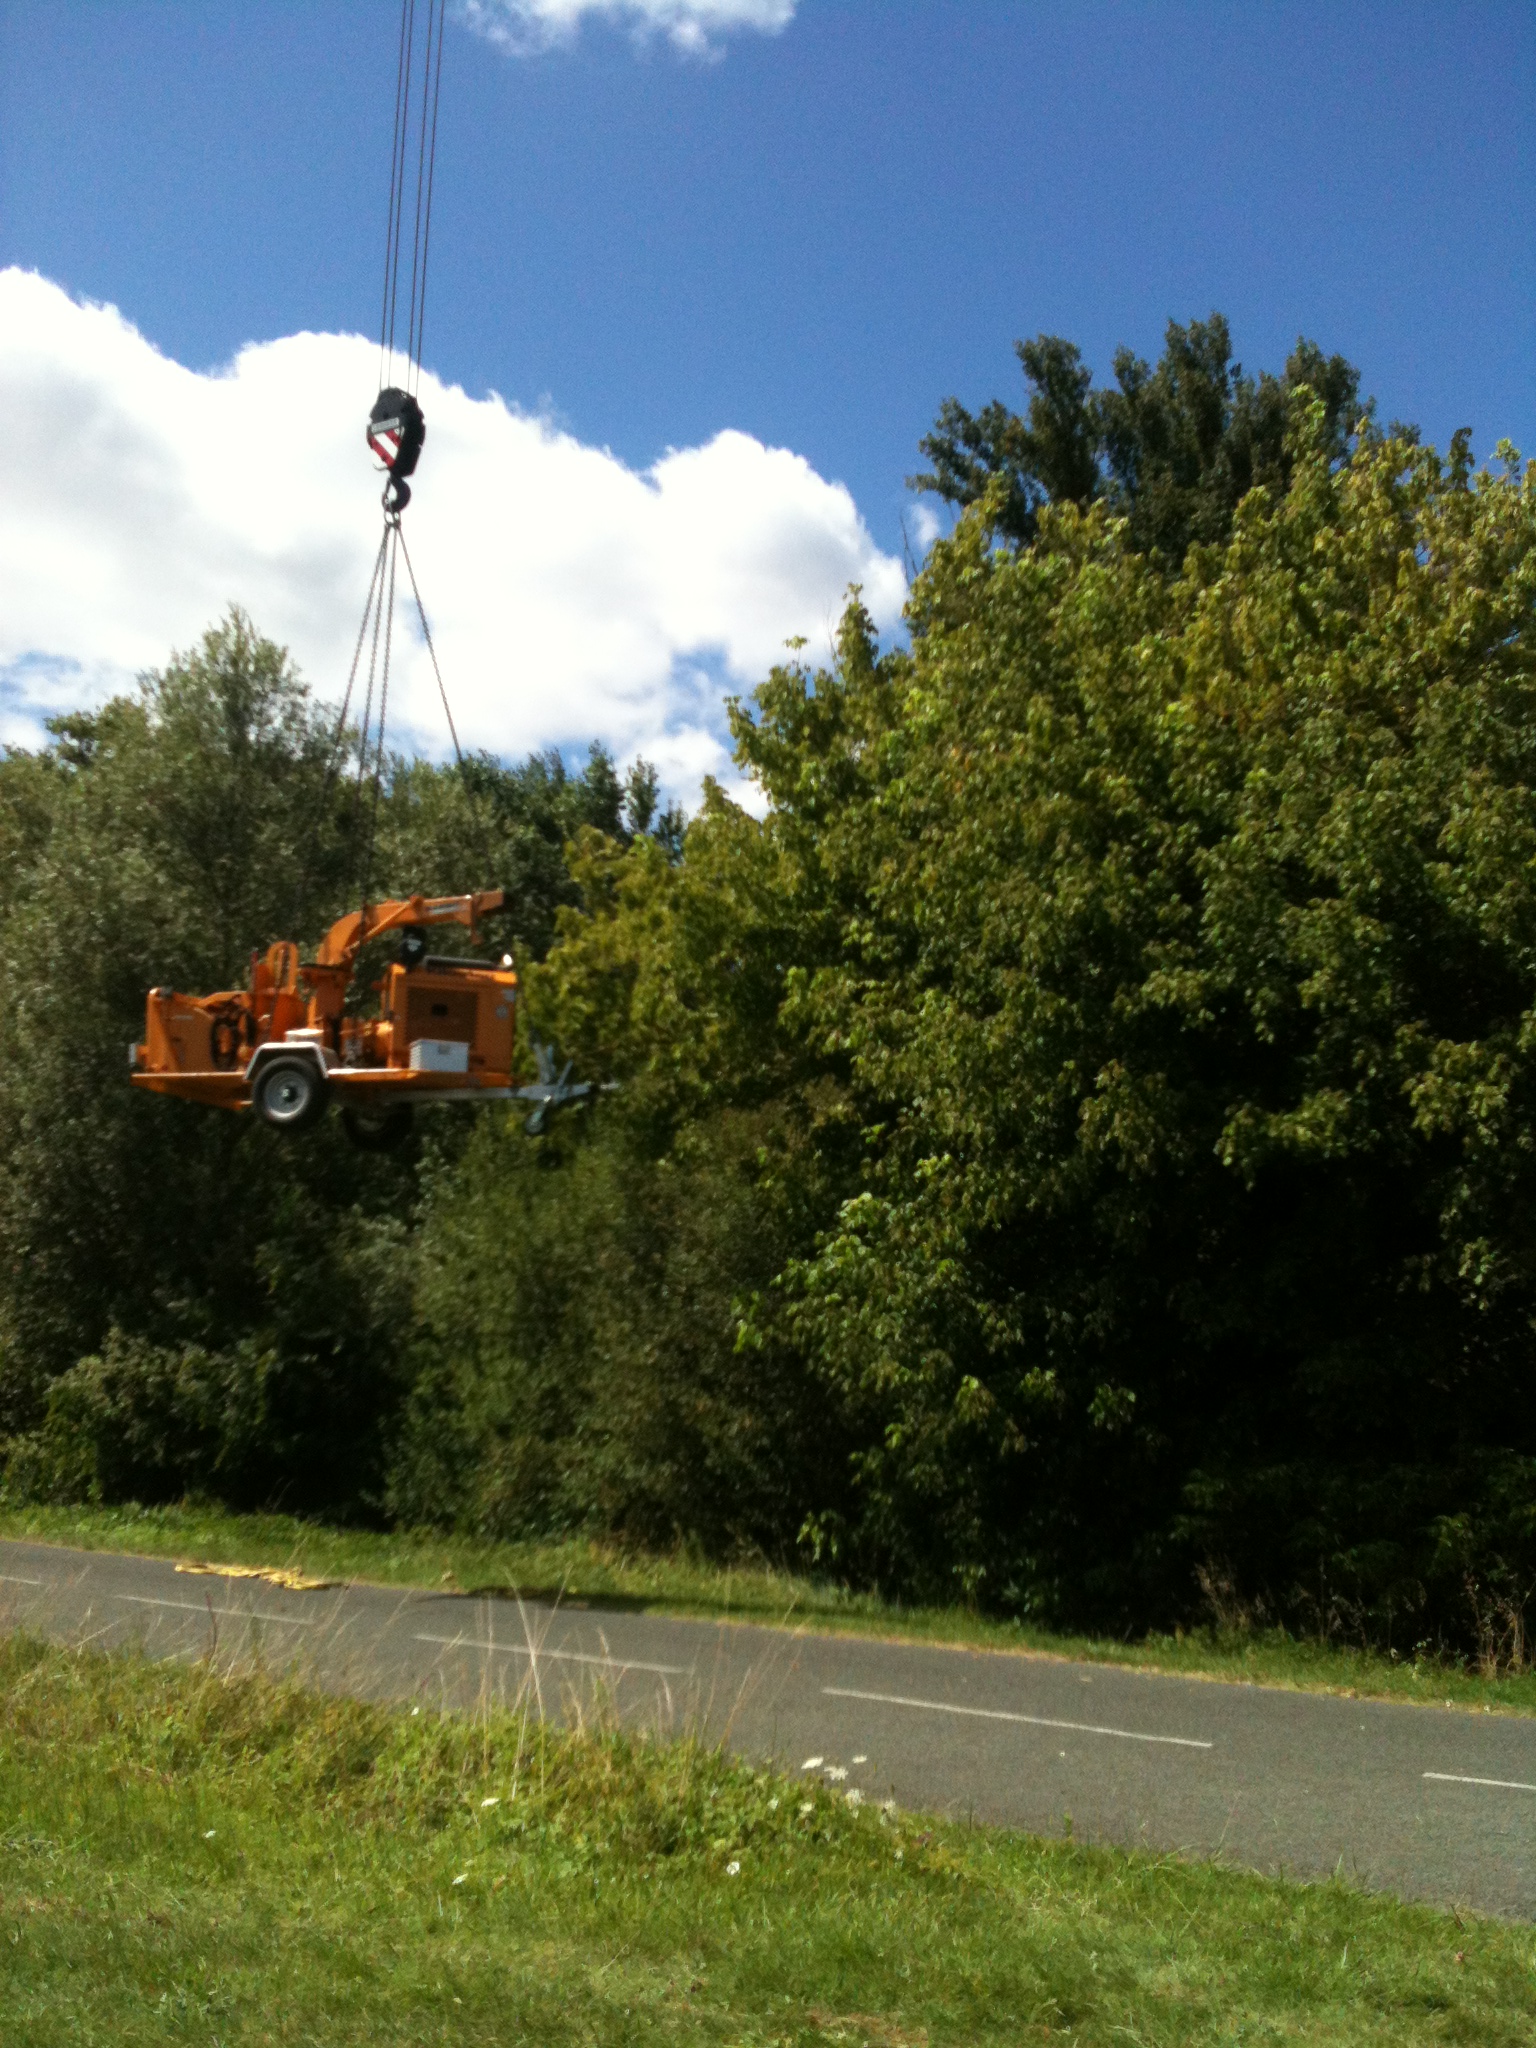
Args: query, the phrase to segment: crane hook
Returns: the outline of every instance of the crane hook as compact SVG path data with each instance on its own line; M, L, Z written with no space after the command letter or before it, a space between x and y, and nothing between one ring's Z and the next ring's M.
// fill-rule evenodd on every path
M426 431L424 416L417 400L405 390L392 386L381 389L370 413L365 435L371 451L389 473L382 500L387 515L397 516L409 502L412 493L406 480L414 471L424 443Z

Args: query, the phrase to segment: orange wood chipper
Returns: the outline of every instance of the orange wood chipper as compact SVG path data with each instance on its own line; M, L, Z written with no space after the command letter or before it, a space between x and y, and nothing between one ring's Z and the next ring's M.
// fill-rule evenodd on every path
M312 961L302 962L297 946L283 940L252 956L249 988L196 997L157 987L147 995L145 1041L130 1048L132 1083L144 1089L234 1110L250 1109L277 1131L297 1132L319 1121L331 1099L338 1103L350 1138L366 1149L384 1149L405 1137L418 1103L520 1098L536 1105L528 1127L536 1131L549 1110L587 1095L591 1085L555 1075L549 1054L536 1044L540 1080L520 1087L512 1079L517 976L509 955L498 965L431 954L431 928L454 923L475 932L478 918L503 906L504 890L441 898L414 897L365 906L333 923ZM375 986L377 1015L347 1014L347 997L362 944L394 932L401 937L395 958Z

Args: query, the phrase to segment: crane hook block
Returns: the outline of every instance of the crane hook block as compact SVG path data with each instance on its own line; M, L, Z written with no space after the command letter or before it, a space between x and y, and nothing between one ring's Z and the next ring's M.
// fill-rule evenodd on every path
M390 510L399 512L408 502L411 494L406 480L414 471L424 443L426 430L423 413L415 398L398 387L387 387L379 392L370 414L366 432L369 448L390 474L386 494Z

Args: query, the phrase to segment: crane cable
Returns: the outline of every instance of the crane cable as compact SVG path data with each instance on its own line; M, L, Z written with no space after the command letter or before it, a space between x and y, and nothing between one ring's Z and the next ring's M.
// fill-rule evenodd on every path
M427 0L416 158L416 185L406 323L404 389L413 397L418 387L422 353L446 0ZM379 380L381 391L394 384L400 276L404 243L403 214L408 178L415 81L417 0L402 0L383 295L381 311Z
M398 558L403 555L423 639L431 660L460 776L474 798L428 620L401 525L401 515L411 497L409 482L425 438L425 424L417 398L421 371L446 0L402 0L379 342L380 391L368 423L368 443L388 471L382 497L384 523L345 690L332 738L325 783L327 797L347 747L348 723L366 642L369 652L362 711L356 734L357 771L352 807L353 832L359 851L358 889L365 906L371 889L386 750L386 730ZM406 203L413 168L415 185L403 346L399 343Z

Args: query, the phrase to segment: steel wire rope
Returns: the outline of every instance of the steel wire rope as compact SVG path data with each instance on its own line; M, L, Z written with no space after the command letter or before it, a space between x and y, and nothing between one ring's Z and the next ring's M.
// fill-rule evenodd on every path
M437 55L434 78L432 122L428 156L427 194L422 242L420 303L417 317L415 358L418 379L424 350L424 329L427 274L435 181L438 113L440 102L442 61L445 38L445 0L439 9Z
M489 873L496 865L493 849L493 817L489 806L482 802L473 782L462 750L427 615L415 576L409 549L402 530L399 535L399 549L403 555L423 637L433 669L453 746L455 761L470 813L481 841L480 850Z
M387 524L381 535L379 547L376 553L363 615L356 640L346 687L327 754L326 793L334 777L335 766L339 757L362 649L382 571L389 530Z
M383 599L384 633L383 656L379 678L379 707L367 838L363 856L362 899L366 910L373 880L386 741L387 707L390 676L397 558L402 542L398 516L388 529L390 537L387 598ZM360 789L364 764L360 751Z
M402 0L400 44L397 73L397 118L392 150L390 194L386 241L384 289L385 314L381 327L381 362L388 353L383 382L393 384L404 202L411 123L412 78L414 66L416 0Z
M405 93L407 73L406 50L409 7L402 1L394 123L391 147L391 167L380 332L379 381L381 389L386 383L386 339L389 338L392 353L392 329L390 319L392 278L396 267L393 261L396 239L397 195L403 171L401 148L403 123L409 119Z
M423 602L421 598L408 547L401 532L399 539L400 550L404 556L411 588L424 638L438 686L454 750L456 765L463 771L464 759Z
M345 736L346 722L354 690L363 646L381 577L388 532L386 527L376 552L363 614L356 638L345 690L326 751L324 771L321 782L318 822L322 830L329 816L331 796L335 786ZM309 835L299 883L295 927L302 932L312 892L318 833Z
M381 386L394 383L405 204L413 128L417 155L403 384L413 398L420 382L447 1L425 0L425 34L418 71L418 0L401 0L379 354ZM387 746L387 717L398 553L404 553L412 594L452 741L455 762L488 867L494 865L490 816L479 799L461 745L427 616L396 507L386 483L384 526L327 764L325 795L333 788L365 638L370 644L367 684L357 736L357 777L353 795L351 832L359 854L359 882L365 916L376 856ZM371 785L364 833L364 798Z
M352 836L360 854L358 884L366 905L367 881L361 837L362 800L373 715L374 692L377 678L380 637L385 615L384 586L381 579L378 601L373 610L370 655L365 702L358 735L358 773L354 787L352 807ZM386 526L384 546L388 549L391 527Z
M437 113L440 92L445 0L428 0L423 75L407 341L407 388L414 396L419 382L425 303L426 272L435 168ZM434 65L434 31L436 58Z
M446 0L427 0L418 144L417 189L413 229L412 276L409 290L406 383L413 395L418 388L422 365L426 290L435 182L435 166L445 31ZM418 617L451 738L455 762L488 867L493 866L491 819L475 788L462 749L429 622L402 527L396 522L398 548L403 552ZM415 0L402 0L403 27L405 8L410 8L410 35L415 35ZM396 232L395 261L401 261L404 238Z

